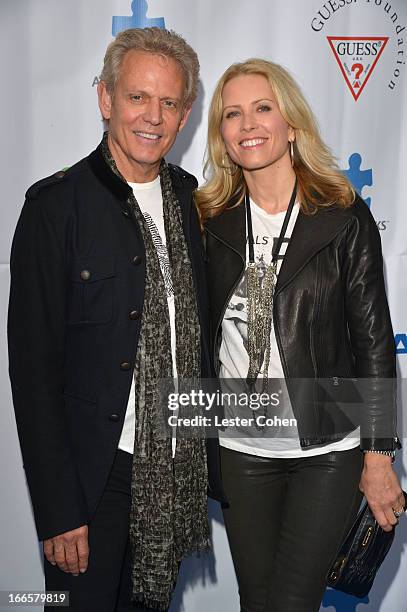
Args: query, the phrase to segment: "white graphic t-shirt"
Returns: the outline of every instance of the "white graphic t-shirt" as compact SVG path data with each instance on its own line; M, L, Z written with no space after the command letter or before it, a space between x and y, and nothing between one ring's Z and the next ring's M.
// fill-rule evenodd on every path
M274 427L266 429L267 433L263 436L260 429L252 425L241 428L237 426L220 431L220 442L222 446L250 454L269 457L296 457L322 454L335 450L343 450L353 448L359 445L358 435L354 432L342 440L323 447L303 451L300 446L295 420L287 389L273 324L271 334L270 359L268 373L260 372L259 377L261 391L261 378L279 379L275 389L269 389L267 393L278 392L278 405L267 409L267 417L277 417L281 420L288 419L289 428ZM245 272L234 293L226 309L222 323L222 339L219 356L221 365L220 372L223 393L236 393L236 384L229 379L246 379L249 363L247 348L247 281ZM255 260L260 276L271 262L273 246L278 240L285 216L285 211L270 215L251 200L251 206ZM279 253L277 267L278 274L291 238L292 232L299 213L299 205L295 203ZM232 418L242 413L241 409L229 408L225 403L225 418ZM252 416L252 410L247 406L247 417ZM258 409L253 414L260 415L262 410ZM246 262L249 255L247 245Z
M129 183L145 219L153 240L158 256L166 290L171 332L171 345L173 372L174 380L176 376L176 348L175 325L175 305L169 258L166 243L164 224L162 194L159 175L154 181L146 183ZM118 448L133 454L135 429L135 398L134 379L133 377L127 408L123 427ZM173 444L173 452L175 449L175 438Z

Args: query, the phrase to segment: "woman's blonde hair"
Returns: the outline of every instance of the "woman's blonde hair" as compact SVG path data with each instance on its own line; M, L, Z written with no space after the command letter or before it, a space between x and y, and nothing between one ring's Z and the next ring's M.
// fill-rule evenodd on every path
M293 144L293 165L298 181L298 190L302 210L309 214L314 212L320 207L336 204L342 207L348 207L353 203L355 196L354 189L338 167L330 151L321 138L316 120L298 85L287 71L277 64L258 58L253 58L241 63L235 63L227 69L218 82L214 92L209 111L208 138L204 170L205 184L196 193L196 201L202 220L207 219L221 213L231 200L237 205L243 200L246 192L246 185L241 167L234 164L228 157L221 133L222 114L223 110L222 93L226 83L237 76L256 74L264 76L270 84L280 111L285 120L295 131L295 140Z

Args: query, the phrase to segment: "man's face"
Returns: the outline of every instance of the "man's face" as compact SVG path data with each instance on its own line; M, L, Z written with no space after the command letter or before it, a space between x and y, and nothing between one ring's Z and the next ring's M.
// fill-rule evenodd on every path
M185 80L180 67L174 59L136 50L132 50L125 53L114 91L111 95L107 90L104 82L100 82L98 87L99 105L103 117L109 121L109 132L108 145L119 170L128 182L148 182L154 180L158 174L161 160L171 148L179 131L183 128L191 110L183 107Z

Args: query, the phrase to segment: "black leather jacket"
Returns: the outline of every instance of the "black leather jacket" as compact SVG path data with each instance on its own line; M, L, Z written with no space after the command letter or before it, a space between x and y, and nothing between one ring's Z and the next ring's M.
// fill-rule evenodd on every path
M400 448L396 433L395 352L394 338L385 291L380 236L374 220L366 204L357 196L355 204L347 209L332 207L318 210L313 216L299 213L277 281L273 309L275 332L283 369L299 431L300 443L303 448L322 445L341 439L357 425L361 425L361 448L380 450ZM221 214L206 223L207 262L215 368L219 372L219 352L222 320L227 305L245 269L246 222L244 204L228 208ZM351 417L341 402L345 396ZM363 386L363 402L356 401ZM324 385L317 384L315 379L324 379Z

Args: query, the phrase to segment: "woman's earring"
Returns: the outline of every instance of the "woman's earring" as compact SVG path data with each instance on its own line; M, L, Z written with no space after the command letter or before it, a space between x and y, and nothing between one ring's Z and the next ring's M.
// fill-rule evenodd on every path
M294 156L293 141L290 141L290 156L292 168L294 165Z

